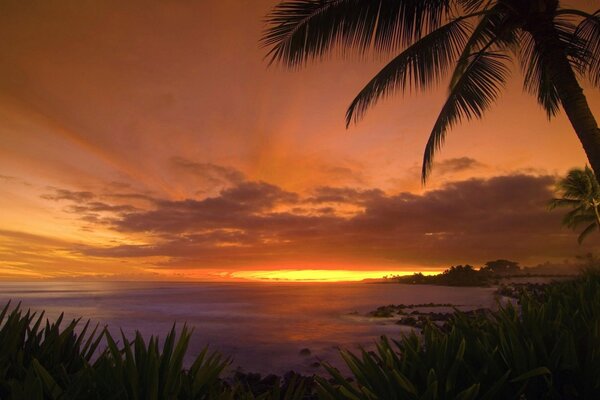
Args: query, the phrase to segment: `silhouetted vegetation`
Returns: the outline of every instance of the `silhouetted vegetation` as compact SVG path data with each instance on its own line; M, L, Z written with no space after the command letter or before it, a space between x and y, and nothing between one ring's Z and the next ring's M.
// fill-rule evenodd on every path
M580 244L588 235L595 231L600 231L600 185L595 176L593 171L586 166L585 169L573 169L568 172L567 176L558 181L557 186L557 191L561 197L552 199L550 203L550 208L567 207L571 209L564 217L562 222L564 226L571 228L575 230L584 225L584 228L577 239Z
M555 116L562 108L570 121L596 174L600 174L600 129L578 81L588 79L594 87L600 86L600 9L590 14L583 9L563 8L563 2L555 0L433 0L411 1L285 0L276 5L267 17L263 43L267 47L269 60L293 68L305 65L308 61L321 59L329 53L356 53L362 55L371 53L377 58L392 55L389 62L365 86L351 103L346 114L347 125L361 119L369 108L395 91L406 92L415 89L428 89L438 84L441 78L448 77L449 86L447 98L432 128L423 159L422 180L426 180L433 166L434 155L444 143L448 131L457 124L472 119L481 118L496 100L510 75L512 59L517 59L524 72L524 89L535 96L549 118Z
M409 284L425 284L451 286L488 286L494 279L497 275L489 270L482 269L478 270L470 265L458 265L449 268L440 274L428 276L418 273L407 276L398 276L387 278L387 282L393 282Z
M501 284L503 280L514 278L551 278L566 277L575 275L585 268L585 265L589 264L588 258L594 256L588 255L578 261L576 264L568 264L557 266L549 264L544 264L531 268L521 268L518 262L502 259L487 262L481 268L477 269L470 265L459 265L450 267L440 274L432 275L425 275L421 273L415 273L411 275L402 276L398 275L384 276L382 283L423 284L449 286L487 286Z
M191 332L184 326L177 339L174 328L162 343L156 337L146 341L138 334L131 342L122 334L120 344L105 330L91 329L88 322L76 333L79 321L74 321L61 328L62 316L55 322L44 321L43 314L38 316L7 305L0 314L0 398L36 400L47 399L351 399L481 399L600 398L600 301L600 272L589 271L577 279L546 285L537 294L521 293L517 304L505 304L497 311L454 313L442 325L427 320L422 329L393 341L384 337L378 342L376 351L356 354L343 350L341 354L353 376L348 378L331 365L323 364L330 376L308 378L290 374L283 378L239 373L228 379L221 377L229 361L218 354L204 350L187 369L183 362Z
M306 379L292 375L282 381L277 377L269 377L267 385L255 376L237 374L230 385L220 377L230 361L216 352L210 352L206 349L197 356L189 368L183 368L183 362L192 332L186 326L182 328L178 338L174 327L159 347L158 337L152 337L146 342L138 332L131 342L122 333L119 345L107 329L89 329L89 322L84 325L80 333L75 333L80 321L75 320L62 327L63 315L54 322L44 321L43 313L37 316L29 311L24 312L18 306L9 312L10 302L0 313L0 399L28 400L55 399L241 399L280 399L284 393L286 399L304 399ZM105 348L97 350L102 343Z
M444 327L429 322L421 334L415 332L394 342L384 337L378 344L376 353L363 351L359 355L343 350L342 355L352 371L355 382L349 382L336 369L329 366L328 371L337 380L333 384L322 378L317 378L322 398L331 399L538 399L546 398L567 399L585 399L600 398L600 322L600 275L595 271L575 280L547 285L539 296L531 296L525 293L519 298L519 305L508 304L493 312L473 314L468 317L462 313L455 313Z

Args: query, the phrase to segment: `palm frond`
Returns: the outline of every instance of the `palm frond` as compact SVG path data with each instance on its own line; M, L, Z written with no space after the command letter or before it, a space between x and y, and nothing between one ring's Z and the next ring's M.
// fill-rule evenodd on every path
M484 8L484 4L486 3L490 3L490 1L488 0L457 0L458 5L460 5L467 13L471 13L481 9Z
M563 198L577 199L584 200L589 202L593 199L600 199L600 186L597 181L593 172L590 168L586 166L585 169L574 169L570 170L565 178L560 180L557 185L558 190L562 192Z
M559 113L560 105L559 92L554 83L554 79L548 67L554 63L555 54L548 51L548 44L533 39L529 32L522 31L519 40L520 45L517 53L524 75L524 90L535 96L547 115L549 119ZM587 47L586 41L577 34L578 26L577 22L582 18L580 14L561 9L556 14L553 20L553 27L555 35L552 39L557 40L561 49L574 71L581 75L587 75L594 56ZM553 49L557 44L552 44Z
M568 207L572 208L563 216L562 224L567 227L575 230L584 224L586 227L579 236L578 240L580 244L595 228L600 228L600 220L597 214L600 206L600 186L592 170L587 166L583 169L574 168L570 170L565 177L559 180L556 185L557 190L563 197L553 199L549 204L550 208L563 207Z
M559 112L560 106L560 101L559 94L551 78L550 72L548 71L547 64L541 61L540 53L536 48L536 43L528 32L522 32L521 38L522 46L520 47L519 56L521 67L524 73L524 90L537 98L538 102L546 112L548 118L554 117Z
M506 54L482 51L474 56L472 60L453 87L434 125L425 149L422 171L422 181L425 182L431 170L435 153L440 149L444 142L447 130L464 119L481 118L485 111L497 97L501 87L505 82L510 70L506 65L508 58Z
M577 35L577 29L579 24L575 17L568 15L560 15L555 17L554 22L554 26L558 34L558 38L564 47L565 52L572 67L575 71L581 74L585 74L585 72L589 66L593 55L588 51L586 41Z
M597 229L598 225L594 222L587 226L586 229L583 230L578 237L578 243L581 244L586 237L590 235L593 231Z
M464 17L453 20L430 33L410 46L385 66L359 93L350 105L346 113L346 125L360 120L366 111L370 107L381 98L396 90L405 90L413 87L422 89L430 86L437 82L457 57L467 40L469 33L468 17Z
M585 43L585 49L589 57L589 63L586 71L586 75L595 86L600 86L600 9L593 14L583 20L578 26L574 34L579 39Z
M550 201L548 206L550 210L560 207L572 207L576 206L580 204L580 200L563 198L555 198Z
M450 88L452 88L460 78L472 59L474 55L482 51L490 50L494 45L501 46L514 43L516 40L513 27L505 23L508 17L505 8L501 5L496 5L483 13L479 22L474 29L457 62L450 83Z
M580 225L584 224L595 223L595 217L592 210L588 208L580 206L568 212L563 218L562 224L568 228L577 229Z
M275 6L266 18L267 29L263 33L262 44L269 49L267 55L271 63L278 62L290 67L301 65L310 59L321 58L329 51L339 45L339 50L354 49L363 52L370 48L380 51L387 51L408 45L421 37L425 33L438 28L450 10L450 0L285 0Z

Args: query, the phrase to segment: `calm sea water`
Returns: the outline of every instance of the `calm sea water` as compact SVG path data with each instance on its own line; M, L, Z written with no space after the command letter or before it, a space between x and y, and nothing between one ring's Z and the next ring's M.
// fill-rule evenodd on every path
M240 367L246 371L280 374L290 370L311 374L320 372L320 367L311 366L318 360L325 360L340 366L338 347L357 349L361 346L370 348L380 335L398 337L409 328L365 317L368 312L382 305L392 304L451 303L466 309L494 306L493 288L460 288L387 284L347 283L283 283L224 283L66 282L0 283L0 305L9 300L22 301L24 307L36 310L45 310L49 318L55 318L63 311L68 318L82 317L108 326L111 332L118 334L120 328L130 337L138 329L144 336L157 335L164 337L175 321L180 327L184 322L194 328L189 354L191 358L207 345L233 358L232 368ZM300 349L309 348L311 355L300 355Z

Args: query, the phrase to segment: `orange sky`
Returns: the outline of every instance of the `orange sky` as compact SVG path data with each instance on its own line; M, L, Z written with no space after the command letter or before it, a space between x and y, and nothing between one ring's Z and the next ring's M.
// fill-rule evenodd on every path
M456 263L481 263L494 258L513 258L526 264L567 258L593 249L593 243L578 247L573 233L560 227L560 213L548 213L545 207L554 179L571 167L585 165L585 156L567 120L562 115L549 123L532 96L523 95L518 68L500 100L484 120L460 126L452 131L426 190L420 186L419 175L423 146L444 98L444 86L429 93L393 97L377 105L358 126L344 129L344 112L351 99L385 60L329 60L294 72L266 65L259 42L263 18L275 1L264 0L176 1L6 1L0 5L0 208L0 279L103 277L125 279L180 278L219 279L283 269L386 271L434 270ZM595 114L600 116L600 92L586 85L586 94Z

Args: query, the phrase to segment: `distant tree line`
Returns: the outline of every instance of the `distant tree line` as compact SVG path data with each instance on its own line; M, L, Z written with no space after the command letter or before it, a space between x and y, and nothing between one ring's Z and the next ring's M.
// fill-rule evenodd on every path
M441 273L436 275L428 276L421 273L417 273L407 276L391 276L385 277L387 281L392 281L400 283L417 284L428 284L454 286L486 286L505 278L525 276L540 276L549 274L538 274L535 269L522 268L518 262L505 259L499 259L486 262L483 266L478 269L469 264L452 266Z

